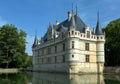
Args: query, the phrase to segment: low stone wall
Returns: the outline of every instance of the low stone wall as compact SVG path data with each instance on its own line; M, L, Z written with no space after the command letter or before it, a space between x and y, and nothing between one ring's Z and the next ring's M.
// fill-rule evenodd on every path
M16 68L8 69L4 69L0 68L0 73L16 73L20 70Z
M104 69L104 73L107 74L120 74L120 67L105 67Z

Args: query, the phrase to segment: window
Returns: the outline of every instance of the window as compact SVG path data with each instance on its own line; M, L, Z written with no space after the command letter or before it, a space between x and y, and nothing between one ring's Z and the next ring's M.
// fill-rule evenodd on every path
M89 51L89 43L85 43L85 50Z
M93 36L90 37L93 38Z
M85 38L85 35L84 36Z
M38 56L40 56L40 50L38 50Z
M47 63L51 63L51 58L49 56L47 59Z
M74 55L72 55L72 58L74 58Z
M43 58L41 59L42 61L42 65L43 63Z
M47 51L47 54L50 54L51 52L51 48L49 47Z
M74 31L72 31L72 35L74 35Z
M37 58L37 63L39 63L39 58Z
M91 56L87 55L86 54L85 59L86 62L90 62L90 57Z
M77 35L77 32L75 32L75 35Z
M63 43L63 51L65 51L65 43Z
M55 54L57 51L57 46L55 46Z
M90 31L87 31L87 38L90 38Z
M42 49L42 55L44 55L44 49Z
M74 41L72 41L72 50L74 47Z
M69 35L70 37L70 33L69 31Z
M55 55L55 64L57 61L57 57Z
M96 38L99 39L99 37Z
M63 55L63 60L62 60L64 64L65 60L65 55Z

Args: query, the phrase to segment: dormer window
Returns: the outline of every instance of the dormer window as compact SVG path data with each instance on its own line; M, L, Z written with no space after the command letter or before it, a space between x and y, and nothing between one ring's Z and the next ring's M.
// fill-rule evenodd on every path
M87 38L90 38L90 31L87 31Z
M75 32L75 35L77 35L77 32Z
M74 31L72 31L72 35L74 35Z

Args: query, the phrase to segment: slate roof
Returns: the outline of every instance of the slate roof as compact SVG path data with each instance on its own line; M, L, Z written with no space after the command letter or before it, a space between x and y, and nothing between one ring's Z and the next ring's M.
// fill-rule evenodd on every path
M64 31L69 31L69 28L72 26L74 26L76 30L82 32L80 33L85 33L85 29L86 25L82 20L77 13L74 15L73 14L70 20L67 19L60 23L61 24L56 25L50 24L49 27L52 27L55 31L59 33L61 31L66 32ZM98 15L98 19L95 31L95 33L93 34L98 35L103 35L102 31L100 27L99 17L99 13ZM43 40L44 38L44 41L46 41L48 40L48 36L47 32L49 31L49 29L44 36Z
M62 27L63 26L68 29L71 25L75 25L76 29L77 30L81 32L84 32L84 29L86 25L81 19L78 15L74 15L74 17L72 17L71 21L67 21L69 20L67 19L59 24L57 30L57 31L61 31L60 30ZM71 22L72 20L72 24Z
M100 26L99 22L98 20L95 31L95 35L103 35L103 33Z
M103 35L103 34L102 30L100 26L99 15L99 10L97 15L98 17L96 28L95 31L95 35Z

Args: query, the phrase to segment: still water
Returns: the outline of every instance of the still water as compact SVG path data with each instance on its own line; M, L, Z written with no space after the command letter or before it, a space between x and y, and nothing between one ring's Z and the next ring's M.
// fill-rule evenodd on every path
M0 74L0 84L120 84L120 76L118 75L96 75L98 74L94 75L96 74L92 75L71 75L63 74L43 73L39 73L33 72L35 73L24 73L8 74Z

